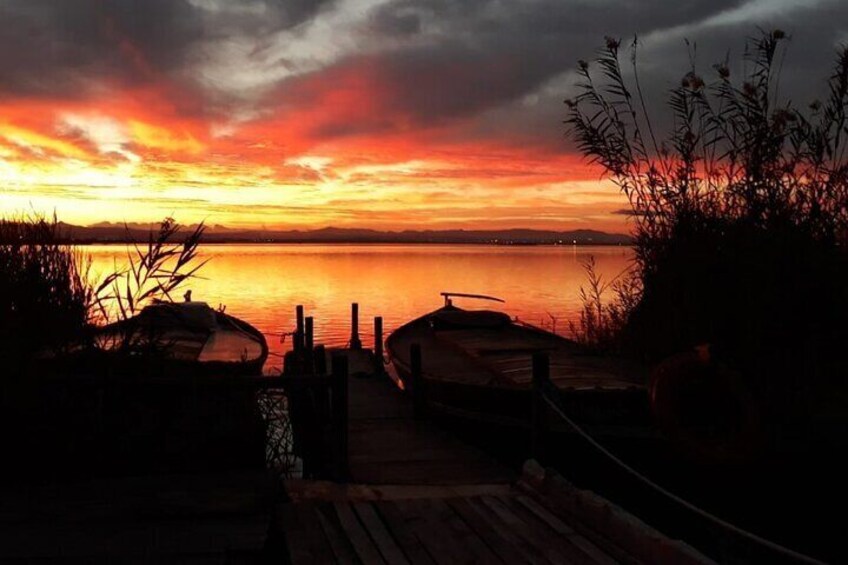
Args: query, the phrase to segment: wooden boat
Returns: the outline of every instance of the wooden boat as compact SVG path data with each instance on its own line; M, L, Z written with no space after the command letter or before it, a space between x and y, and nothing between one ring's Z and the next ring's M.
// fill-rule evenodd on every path
M232 374L260 374L268 353L267 343L262 333L247 322L212 308L204 302L168 302L160 301L146 307L136 316L105 326L98 331L95 339L99 349L131 358L139 358L146 354L161 359L174 367L204 372Z
M635 424L650 424L645 370L609 358L590 354L576 342L510 318L506 313L489 310L466 310L453 305L453 298L458 297L504 302L494 297L443 292L444 306L407 323L392 333L386 341L386 350L403 387L410 389L410 346L415 343L420 345L422 353L422 372L429 409L472 421L516 427L528 427L530 418L532 367L533 352L544 351L550 355L550 378L559 390L572 418L601 434L626 435L633 432Z

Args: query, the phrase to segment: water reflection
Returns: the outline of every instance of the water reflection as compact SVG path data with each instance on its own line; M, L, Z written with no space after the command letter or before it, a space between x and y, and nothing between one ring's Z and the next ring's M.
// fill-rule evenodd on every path
M408 320L432 310L441 304L439 293L444 290L488 294L506 299L506 304L497 306L511 315L550 328L555 322L557 333L567 333L568 323L579 315L579 287L586 282L582 264L591 256L595 257L597 270L607 281L625 270L632 262L633 250L622 247L597 247L547 246L513 247L465 245L326 245L322 244L254 245L204 245L200 256L212 258L200 273L202 277L189 283L194 300L206 301L212 306L225 305L227 313L247 320L267 335L271 352L279 355L290 348L290 338L282 342L279 336L293 329L295 306L302 303L308 315L315 316L315 342L342 346L350 337L350 302L360 303L362 340L365 347L373 344L371 318L382 314L386 333ZM122 246L97 245L85 248L93 260L93 271L102 273L126 262L126 249ZM483 307L486 303L458 300L456 304ZM268 365L280 365L279 358L272 356Z

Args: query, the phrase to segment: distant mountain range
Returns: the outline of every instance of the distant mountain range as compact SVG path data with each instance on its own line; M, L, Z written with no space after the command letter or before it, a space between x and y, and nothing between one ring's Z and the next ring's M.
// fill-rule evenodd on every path
M633 239L627 235L591 230L558 231L526 229L482 230L419 230L385 231L366 229L328 227L314 230L274 230L229 228L218 225L207 226L202 240L207 243L441 243L519 245L550 244L607 245L630 245ZM121 243L147 240L151 231L158 228L158 224L116 224L105 222L87 226L78 226L60 223L62 234L70 241L78 243ZM183 231L189 232L194 226L187 226Z

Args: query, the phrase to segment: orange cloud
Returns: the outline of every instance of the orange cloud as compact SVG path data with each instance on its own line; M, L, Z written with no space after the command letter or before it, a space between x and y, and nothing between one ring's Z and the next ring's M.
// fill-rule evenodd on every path
M167 128L135 120L129 120L128 125L134 141L147 148L160 149L168 152L179 153L183 152L195 155L200 153L205 149L205 145L186 132L174 132Z
M5 138L9 142L15 145L21 146L27 149L38 151L45 151L57 154L61 156L79 159L85 159L90 156L87 152L73 144L57 138L24 128L15 126L8 123L0 123L0 137Z
M327 225L370 227L381 229L531 227L561 229L588 227L616 231L627 229L627 217L617 213L627 202L577 155L499 138L476 138L467 134L468 119L457 118L424 124L401 107L386 105L393 91L382 87L376 71L364 66L330 75L305 77L284 94L261 101L260 110L247 119L219 113L187 112L180 105L190 104L191 93L175 98L173 85L159 83L128 89L105 85L97 97L77 100L0 99L0 213L32 208L57 211L64 221L80 223L103 221L152 221L172 213L185 222L203 220L237 226L317 228Z

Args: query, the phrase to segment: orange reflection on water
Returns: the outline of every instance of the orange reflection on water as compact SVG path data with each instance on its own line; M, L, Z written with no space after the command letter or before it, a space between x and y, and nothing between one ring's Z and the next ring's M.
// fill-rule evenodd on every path
M418 245L231 244L203 246L201 256L212 258L190 284L193 300L206 301L212 306L225 305L228 313L244 319L266 333L271 351L279 356L290 348L290 337L281 342L281 335L294 329L296 304L303 304L307 316L315 317L315 342L343 346L350 337L350 303L360 303L360 331L364 346L373 345L373 316L383 316L386 335L401 324L442 305L441 291L487 294L505 299L505 305L457 298L456 305L473 308L496 308L531 323L567 334L569 320L578 321L580 307L579 288L587 282L582 264L592 256L596 259L596 270L608 281L630 267L634 253L627 247L436 245ZM95 246L84 248L93 257L93 271L104 273L127 261L124 246ZM281 365L278 357L272 356L268 365Z

